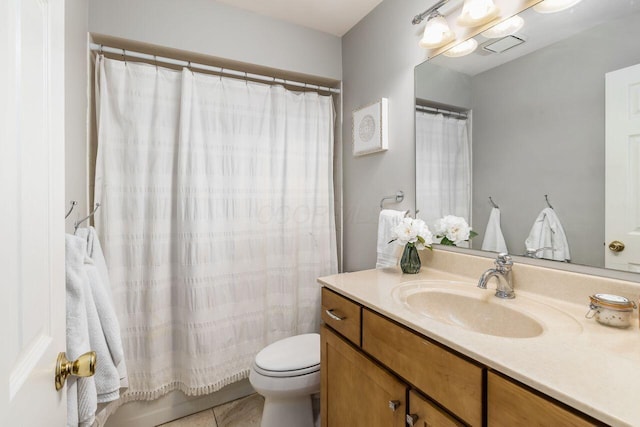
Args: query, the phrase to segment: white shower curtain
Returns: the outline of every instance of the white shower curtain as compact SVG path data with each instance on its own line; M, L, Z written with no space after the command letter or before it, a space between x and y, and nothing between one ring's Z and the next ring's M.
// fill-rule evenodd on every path
M318 330L320 304L317 277L337 272L337 263L332 181L334 118L332 98L310 92L297 94L283 88L195 73L187 69L175 71L144 64L111 60L98 56L96 68L98 147L95 200L103 205L95 216L114 287L113 292L120 319L130 387L123 400L154 399L175 388L189 395L207 394L247 376L254 356L264 345L284 337Z
M470 188L471 184L470 159L470 146L467 128L467 120L450 117L446 117L442 114L435 114L416 111L416 202L417 208L420 212L419 216L431 227L436 220L446 215L453 215L463 217L470 224Z

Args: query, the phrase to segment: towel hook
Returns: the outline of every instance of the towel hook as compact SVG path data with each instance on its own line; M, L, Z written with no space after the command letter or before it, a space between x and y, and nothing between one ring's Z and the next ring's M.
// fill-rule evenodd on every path
M387 196L385 196L381 199L380 204L380 209L383 209L383 204L385 200L394 199L395 199L395 203L399 203L403 201L404 197L404 192L402 191L398 191L395 195Z
M489 200L491 204L494 208L499 209L499 206L493 201L491 196L489 196Z
M76 205L77 205L77 201L73 200L70 203L70 207L66 213L65 215L65 219L68 218L71 213Z
M545 199L545 200L549 208L554 209L552 205L551 205L549 201L548 196L547 194L544 195Z
M88 215L82 219L75 222L74 225L74 233L75 233L81 224L85 221L93 216L96 212L100 206L100 203L96 202L95 205L95 207L92 212L88 213L90 214Z

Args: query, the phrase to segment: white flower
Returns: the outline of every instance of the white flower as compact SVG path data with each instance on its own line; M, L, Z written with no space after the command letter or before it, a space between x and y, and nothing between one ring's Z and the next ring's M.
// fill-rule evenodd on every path
M416 248L420 250L430 247L433 242L433 235L423 220L406 217L398 225L393 228L394 240L400 245L405 245L409 243L415 244Z
M471 229L464 218L451 215L447 215L436 222L436 231L437 237L445 237L455 245L457 245L470 239Z

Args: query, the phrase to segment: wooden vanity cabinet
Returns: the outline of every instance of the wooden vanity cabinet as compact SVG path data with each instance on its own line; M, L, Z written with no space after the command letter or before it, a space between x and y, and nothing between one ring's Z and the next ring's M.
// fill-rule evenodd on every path
M537 426L583 427L603 424L556 401L489 370L485 366L458 354L381 315L366 308L324 287L322 293L321 364L321 413L322 427L364 426L369 427L406 426L433 427L486 426L490 427Z
M362 426L371 427L405 427L407 386L394 376L371 360L326 326L321 326L321 417L322 427Z
M594 420L589 420L585 417L566 409L559 404L535 393L494 372L488 372L488 427L536 426L543 427L550 426L579 427L599 425L605 425Z
M409 382L422 392L470 425L481 426L483 418L482 407L483 367L464 359L411 331L367 309L363 309L362 332L362 348L366 352Z

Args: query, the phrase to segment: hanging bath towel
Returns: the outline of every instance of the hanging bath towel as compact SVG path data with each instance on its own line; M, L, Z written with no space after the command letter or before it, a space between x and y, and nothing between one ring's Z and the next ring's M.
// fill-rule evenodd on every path
M493 208L488 221L482 245L482 250L491 251L501 253L508 253L506 243L500 225L500 210L497 208Z
M400 246L393 243L388 242L393 239L393 228L400 223L405 216L406 212L394 210L384 210L380 211L378 229L377 252L377 257L376 268L380 268L393 267L397 265Z
M558 216L552 208L544 208L535 221L528 237L525 242L527 251L535 251L543 248L547 248L535 254L535 258L541 258L569 262L571 258L567 238Z
M93 350L97 353L100 362L96 368L95 380L99 403L109 402L118 399L120 395L120 388L126 387L126 371L119 323L114 309L106 263L95 231L93 227L77 229L77 236L85 240L87 250L84 265L88 280L87 285L91 297L88 301L87 310L89 333Z
M84 262L86 254L86 241L74 235L66 235L65 247L66 295L66 355L69 360L75 360L81 355L91 350L86 307L86 300L90 291L86 286L88 280L84 266ZM67 381L67 427L84 426L88 427L93 424L97 407L97 395L94 377L71 377Z

